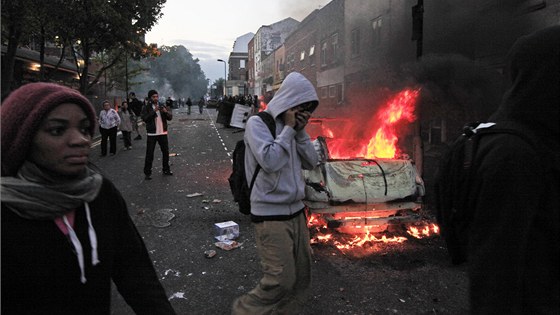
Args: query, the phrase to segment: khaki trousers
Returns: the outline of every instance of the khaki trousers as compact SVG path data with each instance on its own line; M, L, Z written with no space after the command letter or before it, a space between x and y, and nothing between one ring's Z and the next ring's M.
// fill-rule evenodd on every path
M236 299L233 304L232 314L238 315L277 314L297 314L306 300L311 280L311 253L309 231L307 227L306 217L303 213L287 221L267 221L254 224L256 235L257 250L261 260L262 278L256 287L248 293Z

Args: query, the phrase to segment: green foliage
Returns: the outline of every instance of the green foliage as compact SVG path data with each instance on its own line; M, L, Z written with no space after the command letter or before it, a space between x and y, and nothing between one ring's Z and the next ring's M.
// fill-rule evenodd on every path
M2 0L2 42L13 41L18 45L37 40L51 42L57 42L69 48L76 62L76 67L81 78L80 83L80 91L85 94L90 87L97 83L101 75L108 69L124 59L124 52L130 53L134 56L141 56L146 46L142 41L142 35L149 31L162 15L161 10L166 0L46 0L42 1L24 0ZM114 54L114 59L106 61L99 71L94 74L94 79L90 80L89 69L89 63L95 55L107 51L117 51L121 54ZM83 67L77 62L83 60Z

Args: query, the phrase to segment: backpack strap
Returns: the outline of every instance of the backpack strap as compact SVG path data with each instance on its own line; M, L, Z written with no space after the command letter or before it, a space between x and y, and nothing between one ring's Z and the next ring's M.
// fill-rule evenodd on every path
M263 121L267 126L272 134L273 138L276 138L276 123L273 117L268 113L264 111L262 111L257 114ZM252 190L254 183L259 172L262 167L258 163L257 166L252 178L249 188L249 190Z
M526 142L542 157L546 156L546 152L548 151L539 139L535 136L531 130L518 123L510 121L502 121L495 123L474 123L466 125L463 129L463 135L467 137L467 140L465 148L465 159L463 165L463 169L468 169L472 166L472 162L481 136L489 134L508 134L516 136L522 139Z

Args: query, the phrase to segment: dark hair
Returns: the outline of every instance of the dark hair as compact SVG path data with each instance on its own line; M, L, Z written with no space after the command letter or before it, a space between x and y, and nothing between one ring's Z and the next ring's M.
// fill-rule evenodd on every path
M154 94L158 94L159 93L155 90L150 90L148 93L148 98L149 98L151 99Z
M311 113L316 109L318 105L318 101L309 101L311 102L306 102L299 105L297 106L301 106L304 110L305 111L307 111Z

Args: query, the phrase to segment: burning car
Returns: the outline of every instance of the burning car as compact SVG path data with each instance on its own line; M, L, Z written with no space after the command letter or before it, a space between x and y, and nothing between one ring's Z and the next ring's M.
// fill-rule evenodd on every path
M306 196L304 201L310 210L313 220L321 220L326 227L350 234L383 232L393 225L399 225L420 220L421 199L425 191L424 182L418 174L413 162L407 155L400 153L396 145L398 140L394 129L397 123L404 121L409 123L415 120L413 113L418 90L405 90L393 97L375 117L377 129L372 131L367 137L358 138L352 135L351 119L313 119L308 126L308 131L313 138L315 147L320 157L320 164L312 171L303 171L306 182Z

